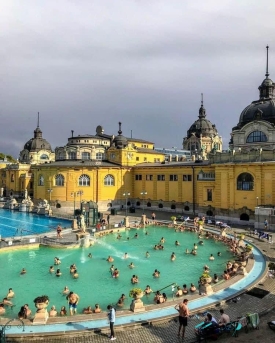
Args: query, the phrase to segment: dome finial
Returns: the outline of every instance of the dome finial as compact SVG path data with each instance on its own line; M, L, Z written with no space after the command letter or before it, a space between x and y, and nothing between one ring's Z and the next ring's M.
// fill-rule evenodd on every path
M205 109L203 105L203 93L201 93L201 106L199 110L199 118L204 118L206 117L206 113Z
M118 134L121 135L122 133L121 126L121 122L119 122L119 129Z
M37 124L37 128L39 128L39 111L38 113L38 119Z
M269 75L268 70L268 51L269 47L267 44L266 48L267 52L266 67L266 74L265 75L267 79Z

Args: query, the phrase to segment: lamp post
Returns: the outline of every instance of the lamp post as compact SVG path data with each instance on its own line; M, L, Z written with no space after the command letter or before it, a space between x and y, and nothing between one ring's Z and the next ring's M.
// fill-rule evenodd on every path
M142 195L143 199L143 213L144 215L145 203L145 195L147 195L147 192L146 191L142 191L140 194Z
M75 220L75 207L76 197L78 194L78 192L71 192L71 197L73 197L74 201L74 209L73 216Z
M257 228L259 228L259 208L258 203L259 197L256 197L257 203L257 210L258 212L257 217L257 221L258 223Z
M52 187L51 189L50 187L49 189L47 189L48 194L49 192L49 201L51 204L51 194L53 191Z
M127 204L128 196L130 196L130 193L129 192L125 192L124 194L123 192L123 196L125 196L125 217L127 217Z
M80 210L81 208L82 195L85 193L81 190L79 191L78 192L78 193L80 197Z

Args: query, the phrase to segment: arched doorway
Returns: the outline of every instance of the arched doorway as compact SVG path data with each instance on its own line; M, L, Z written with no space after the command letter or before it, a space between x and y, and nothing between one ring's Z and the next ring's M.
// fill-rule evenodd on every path
M209 210L206 212L207 217L208 216L213 216L213 211Z
M249 215L245 213L242 213L240 216L240 220L245 221L249 221Z

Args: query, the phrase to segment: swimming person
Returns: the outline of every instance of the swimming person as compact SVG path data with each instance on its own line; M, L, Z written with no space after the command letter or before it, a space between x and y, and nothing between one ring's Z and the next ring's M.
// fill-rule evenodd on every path
M149 252L147 251L145 255L147 259L148 258L150 257L150 256Z
M176 239L175 244L177 246L181 245L180 244Z
M55 271L53 266L50 266L49 271L49 273L53 273Z
M119 270L116 268L115 268L113 273L112 276L114 278L118 278L119 276Z
M127 259L128 257L127 251L124 255L124 259Z
M76 279L80 276L79 275L76 269L75 269L73 273L73 278Z
M115 260L110 256L108 256L107 261L109 262L113 262Z
M8 299L13 298L15 294L13 290L11 289L13 288L9 288L8 294L7 294L6 298Z
M134 262L131 262L128 267L132 269L133 268L135 267L133 263Z
M215 259L212 253L209 258L209 260L214 260Z
M160 277L160 270L159 272L156 268L153 274L153 277L157 278Z
M138 283L139 282L138 277L137 275L133 275L131 279L131 283L134 284Z
M173 252L171 255L171 261L175 261L176 257L175 253Z
M24 268L23 268L20 273L22 275L27 273L26 269Z
M62 292L64 294L68 294L70 292L68 287L66 286L65 286Z
M89 258L92 258L92 254L90 252L88 255Z
M154 291L149 287L151 286L147 285L144 291L145 294L148 295Z
M56 274L55 273L56 277L60 277L62 274L60 269L57 269Z

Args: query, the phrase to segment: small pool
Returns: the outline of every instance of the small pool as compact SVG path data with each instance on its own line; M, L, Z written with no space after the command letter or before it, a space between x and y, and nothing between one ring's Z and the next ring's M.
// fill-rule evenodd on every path
M83 308L98 303L105 310L109 303L115 304L122 293L128 297L129 291L133 286L130 281L133 274L138 275L140 282L135 286L144 289L149 284L154 291L161 290L167 294L168 298L173 296L171 284L176 283L181 286L185 283L189 286L192 282L196 285L205 265L207 263L211 270L211 276L215 273L222 275L226 262L233 256L222 243L204 239L204 245L198 247L198 252L197 256L184 253L187 247L190 251L199 240L195 233L189 232L176 232L172 229L157 226L143 229L121 232L121 239L117 239L117 234L111 234L98 239L94 246L87 248L80 248L71 250L65 249L54 249L42 247L37 249L15 251L11 250L0 254L0 273L5 276L1 281L1 297L5 296L9 288L13 288L16 295L13 301L16 306L6 311L6 316L10 317L16 315L20 307L25 303L29 304L33 312L36 311L33 302L35 297L44 294L50 296L50 305L55 305L59 311L62 305L67 306L67 302L61 290L66 286L80 296L79 313L81 313ZM59 278L49 272L49 268L53 263L55 255L62 260L60 267L62 274ZM110 254L114 259L113 265L120 270L120 276L117 280L111 277L110 268L111 264L105 260ZM76 264L79 275L79 279L73 279L68 268L74 263ZM163 236L165 238L164 251L153 250L154 245L158 243ZM153 304L153 295L143 297L144 305ZM160 278L153 278L152 274L156 268L161 272ZM129 309L131 299L126 298L124 309ZM170 258L173 251L176 255L176 259L173 263ZM208 261L211 253L215 256L215 261ZM27 270L26 275L19 275L22 268ZM128 266L132 261L135 267L131 270ZM148 259L145 255L147 250L150 255ZM221 251L221 257L217 256L217 251ZM180 246L175 245L176 240L180 242ZM127 253L129 257L125 259L123 254ZM137 232L139 238L133 238ZM87 257L92 252L92 258Z
M47 217L40 215L22 212L15 211L11 211L4 209L0 209L0 236L3 238L7 237L31 235L45 233L54 230L59 223L63 227L71 227L71 221L67 220L62 220L57 218Z

